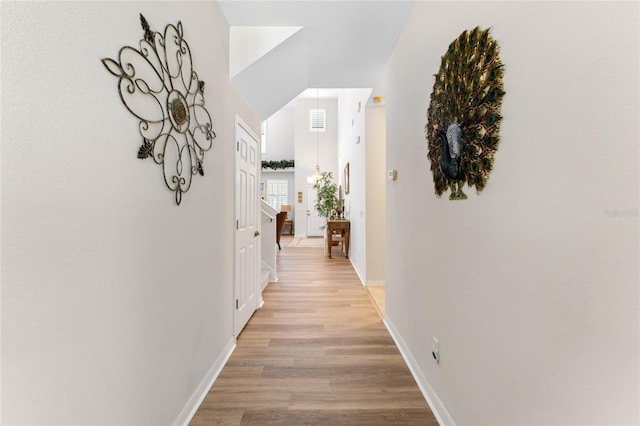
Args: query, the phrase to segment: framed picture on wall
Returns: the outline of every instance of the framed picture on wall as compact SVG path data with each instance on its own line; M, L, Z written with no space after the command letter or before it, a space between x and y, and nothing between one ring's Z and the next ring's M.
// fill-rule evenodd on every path
M344 170L344 178L343 176L344 184L344 188L345 194L349 194L350 192L350 180L349 176L350 172L350 166L348 162L347 163Z

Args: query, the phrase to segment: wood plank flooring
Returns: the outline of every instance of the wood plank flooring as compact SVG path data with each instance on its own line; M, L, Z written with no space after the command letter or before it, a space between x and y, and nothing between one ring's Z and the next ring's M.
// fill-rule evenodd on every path
M361 285L348 259L341 257L325 258L322 247L284 247L278 254L278 282L269 284L263 294L265 305L256 312L240 335L235 350L191 422L191 426L210 425L438 425L398 350L372 304L366 288Z

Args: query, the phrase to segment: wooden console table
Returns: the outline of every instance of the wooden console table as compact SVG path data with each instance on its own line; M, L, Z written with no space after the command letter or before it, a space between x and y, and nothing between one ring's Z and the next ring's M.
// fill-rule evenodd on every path
M288 226L289 228L289 235L294 235L294 229L293 220L291 219L287 219L284 221L284 225L285 227ZM284 231L283 232L284 234Z
M326 240L328 257L331 258L331 251L333 243L333 239L334 233L341 233L342 244L343 250L346 258L348 258L350 237L350 221L346 220L328 220L326 230L327 236Z

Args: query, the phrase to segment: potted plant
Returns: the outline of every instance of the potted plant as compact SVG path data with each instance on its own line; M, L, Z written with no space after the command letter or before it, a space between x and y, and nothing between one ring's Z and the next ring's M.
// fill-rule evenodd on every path
M331 172L322 172L313 187L316 190L317 194L315 207L319 215L327 220L331 218L332 212L336 209L338 201L337 194L338 189L336 183L332 182L333 177Z

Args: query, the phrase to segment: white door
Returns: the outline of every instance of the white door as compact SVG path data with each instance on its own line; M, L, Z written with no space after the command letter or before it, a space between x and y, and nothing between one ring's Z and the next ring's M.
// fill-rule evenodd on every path
M307 236L324 236L324 231L326 224L325 219L319 216L317 211L315 207L317 196L316 190L312 187L306 187L306 214L307 219L306 223L307 227Z
M259 196L258 179L259 168L258 138L238 116L236 122L236 229L235 246L234 323L234 333L237 337L258 306L259 286L259 250L260 244L258 224L258 200Z

